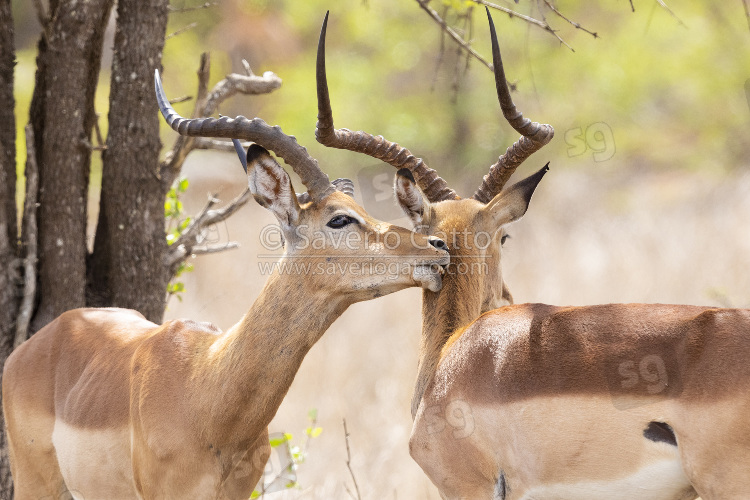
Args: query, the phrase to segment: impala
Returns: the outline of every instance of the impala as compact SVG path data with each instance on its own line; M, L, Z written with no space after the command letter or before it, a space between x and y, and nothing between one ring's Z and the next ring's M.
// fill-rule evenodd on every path
M669 305L613 304L585 307L557 307L539 304L504 305L514 301L503 281L500 260L505 225L522 218L545 168L503 191L503 187L518 165L553 138L552 126L530 122L516 110L507 87L494 26L488 10L497 93L504 116L522 136L493 166L472 198L462 199L437 174L403 147L367 133L334 129L325 73L324 26L318 52L318 140L325 145L366 153L399 168L395 184L398 202L417 229L428 235L442 235L448 244L452 260L440 291L423 291L423 327L417 380L412 402L414 425L410 443L411 454L446 499L621 499L750 499L750 310ZM459 271L480 268L487 271L480 274Z
M156 326L135 311L118 309L80 309L66 312L37 333L10 356L4 368L3 399L17 499L56 498L65 491L77 499L248 499L260 477L270 452L267 427L286 394L306 353L350 304L416 285L439 290L442 268L449 260L443 241L372 219L351 197L351 181L338 182L339 191L297 141L259 119L183 119L169 106L156 72L155 82L160 110L171 127L184 135L240 138L257 142L247 150L248 184L256 201L276 215L285 239L284 272L275 271L245 316L224 334L212 325L179 319ZM296 196L287 172L258 143L275 152L293 168L309 191ZM319 265L339 262L341 273L315 272ZM316 233L325 246L307 244Z

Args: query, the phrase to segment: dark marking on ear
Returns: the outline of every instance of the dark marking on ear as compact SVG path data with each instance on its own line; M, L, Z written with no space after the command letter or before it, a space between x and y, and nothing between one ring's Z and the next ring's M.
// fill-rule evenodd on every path
M263 155L269 156L270 154L266 149L261 146L257 144L253 144L248 147L246 158L248 165Z
M663 442L677 447L676 437L671 426L666 423L651 421L643 432L645 438L655 442Z
M523 193L526 203L529 203L534 192L539 183L547 172L549 171L549 161L544 167L534 174L513 185L510 190L518 189Z
M505 500L507 495L510 491L510 488L507 486L504 473L501 471L498 479L496 482L494 491L493 500Z
M411 181L411 182L416 184L415 178L410 170L406 168L402 168L397 171L397 176L399 176L404 177Z

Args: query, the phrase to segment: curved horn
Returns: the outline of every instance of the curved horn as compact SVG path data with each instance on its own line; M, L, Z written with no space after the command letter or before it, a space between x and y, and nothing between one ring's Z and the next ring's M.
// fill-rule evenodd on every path
M540 149L550 141L555 133L553 127L547 124L540 124L523 117L522 113L517 110L513 102L508 88L498 44L497 37L493 21L488 8L486 9L489 22L492 45L494 74L498 97L503 114L513 128L523 136L510 147L506 151L490 169L488 174L483 178L483 182L473 196L473 198L486 204L499 193L518 166L532 154Z
M294 136L285 135L279 126L270 126L259 118L248 119L242 116L235 118L222 117L218 119L212 118L188 119L181 117L170 105L164 92L158 70L155 71L154 81L157 100L162 115L171 128L185 136L218 137L253 141L273 152L292 167L308 190L313 200L320 200L335 190L328 177L320 168L317 161L308 154L305 148L298 144Z
M326 12L319 39L316 70L318 105L318 119L315 133L318 142L326 146L363 153L383 161L399 169L406 168L412 172L418 185L431 202L435 202L450 199L458 199L458 196L438 174L435 170L428 168L422 159L416 157L407 149L387 140L381 136L375 136L361 131L353 132L347 129L334 129L332 113L328 89L325 62L325 41L328 17Z

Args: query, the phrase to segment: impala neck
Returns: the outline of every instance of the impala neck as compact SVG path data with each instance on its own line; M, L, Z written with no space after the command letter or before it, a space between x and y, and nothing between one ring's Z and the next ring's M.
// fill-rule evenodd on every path
M306 354L335 320L345 311L349 304L344 296L333 297L319 286L313 287L306 283L305 277L273 274L268 280L262 292L245 316L212 345L204 374L206 384L200 389L209 399L206 407L207 417L215 421L219 418L216 440L228 439L238 441L242 435L254 436L269 424L287 392Z
M482 302L480 280L467 280L465 276L460 277L450 276L444 280L442 291L436 293L425 290L423 294L423 307L422 314L423 320L419 362L417 380L412 401L412 416L415 416L424 392L431 379L440 360L444 347L454 333L474 321L481 313Z

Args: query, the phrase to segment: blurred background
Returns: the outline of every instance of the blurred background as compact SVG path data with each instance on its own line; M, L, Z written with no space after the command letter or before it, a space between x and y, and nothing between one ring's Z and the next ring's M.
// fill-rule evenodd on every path
M516 301L574 305L614 302L653 302L750 308L750 31L741 0L708 4L694 0L670 3L673 14L654 1L612 2L556 1L557 10L599 37L573 27L540 2L521 0L499 4L540 20L543 16L571 48L546 31L493 10L507 76L516 86L513 99L528 118L553 125L555 139L523 165L514 179L521 179L549 161L551 169L537 191L525 218L511 227L503 258L504 273ZM394 169L362 155L322 147L313 139L316 113L314 64L318 33L326 9L331 11L327 45L328 77L336 126L369 131L399 142L440 172L462 196L471 196L492 162L519 137L501 117L491 72L475 59L468 62L415 0L319 1L222 0L206 9L172 13L169 31L182 33L166 40L163 83L169 96L195 95L200 52L211 51L213 84L229 72L242 72L243 57L257 74L273 70L283 81L282 88L268 95L236 98L222 105L221 114L258 116L296 136L332 177L351 177L357 185L357 198L374 217L406 224L394 204L390 188ZM364 499L440 498L408 453L410 406L421 323L421 293L413 289L351 307L309 353L270 429L293 433L293 443L304 445L309 410L317 407L322 434L310 442L308 459L298 470L301 489L271 494L270 498L346 498L353 487L347 468L342 418L350 431L351 463ZM239 241L240 249L193 259L195 270L180 277L186 290L169 302L167 318L187 317L229 328L247 309L266 282L258 264L272 261L258 238L263 227L276 221L253 201L208 236L215 242ZM183 169L191 185L183 196L186 215L199 211L210 192L229 202L247 183L234 155L197 150ZM31 2L13 1L19 62L16 71L18 150L23 151L23 136L34 79L34 61L39 30ZM491 57L485 10L473 2L433 0L430 4L453 25L465 28L475 50L487 59ZM110 59L105 57L97 101L105 133ZM92 175L91 199L97 200L100 172ZM164 124L161 137L170 146L176 135ZM174 106L183 115L191 114L191 102ZM174 1L174 8L197 6L202 2ZM99 204L92 203L92 235Z

